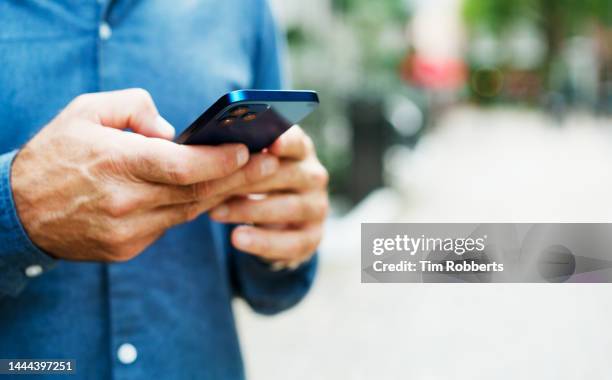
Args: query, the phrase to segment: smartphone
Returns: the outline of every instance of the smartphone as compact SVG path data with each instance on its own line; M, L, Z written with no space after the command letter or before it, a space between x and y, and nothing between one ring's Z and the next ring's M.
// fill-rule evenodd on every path
M237 90L223 96L208 109L196 120L176 139L177 143L192 145L217 145L229 143L241 143L246 145L252 153L259 152L272 144L275 140L292 126L298 123L315 110L319 103L318 94L313 91L283 91L261 90Z

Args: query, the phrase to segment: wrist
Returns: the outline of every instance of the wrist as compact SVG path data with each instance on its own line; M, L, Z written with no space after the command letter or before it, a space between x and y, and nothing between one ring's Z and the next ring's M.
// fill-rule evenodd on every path
M0 294L17 295L26 284L29 278L50 270L57 262L38 248L30 239L22 225L15 208L11 183L11 169L17 150L0 156L0 268L4 268L0 274Z
M21 227L24 232L33 243L39 241L35 237L36 233L33 225L35 220L33 216L35 209L33 202L29 199L28 194L33 194L35 184L29 184L30 180L28 179L30 170L28 170L25 164L28 160L30 153L27 146L16 152L11 162L9 178L10 189L14 211Z

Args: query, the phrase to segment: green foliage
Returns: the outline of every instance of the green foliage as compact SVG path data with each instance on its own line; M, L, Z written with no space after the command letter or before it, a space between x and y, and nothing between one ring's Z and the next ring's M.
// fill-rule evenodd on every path
M537 5L538 0L466 0L463 9L465 19L468 25L472 27L485 28L493 33L500 34L509 27L517 20L536 17L538 12Z
M339 16L346 24L350 25L361 49L361 67L363 71L368 73L368 79L361 83L373 94L381 88L389 89L389 86L397 86L399 82L397 78L397 71L405 51L401 49L390 49L384 44L385 32L394 28L401 31L404 27L408 16L404 0L386 0L382 1L362 0L334 0L335 8Z
M302 28L298 27L290 27L286 32L287 40L290 46L295 47L293 48L298 48L302 46L308 42L308 37Z
M365 18L375 23L380 24L382 19L386 22L401 22L406 21L405 6L402 0L383 0L379 1L365 0L332 0L333 9L337 12L342 15L351 17L356 15L361 17L365 16Z
M609 0L466 0L463 7L464 18L469 26L473 28L484 28L496 34L501 34L515 22L523 20L533 21L544 29L555 27L560 28L567 34L575 34L592 22L597 22L607 25L612 24L612 6Z

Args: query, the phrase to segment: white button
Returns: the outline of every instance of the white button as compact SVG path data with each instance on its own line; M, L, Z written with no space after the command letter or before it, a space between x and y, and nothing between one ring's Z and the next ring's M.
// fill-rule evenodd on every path
M99 26L99 38L102 40L107 40L111 37L112 33L112 30L108 23L104 22L102 22Z
M26 276L31 278L36 277L42 274L43 270L43 268L39 265L30 265L32 266L28 266L25 270L25 274Z
M117 352L117 356L120 362L124 364L131 364L137 359L138 353L134 345L127 343L123 343L119 348Z

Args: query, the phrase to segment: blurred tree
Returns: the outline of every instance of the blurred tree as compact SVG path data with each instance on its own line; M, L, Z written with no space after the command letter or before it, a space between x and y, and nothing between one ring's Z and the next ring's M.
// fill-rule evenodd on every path
M337 15L353 32L360 50L360 71L366 74L356 83L358 91L347 94L345 107L352 132L351 151L351 167L350 174L346 179L344 191L352 203L358 203L373 190L383 185L383 155L390 143L392 129L383 112L385 97L402 89L403 85L399 77L399 67L409 45L403 39L398 47L389 41L398 35L402 36L408 14L404 0L387 0L383 2L367 0L332 0L332 6Z
M296 22L287 29L293 69L294 85L298 87L314 87L320 93L321 105L317 113L302 123L315 140L321 158L331 174L330 187L333 195L340 196L352 203L356 203L371 190L382 185L382 161L383 153L389 143L388 138L392 129L384 118L384 98L403 89L404 85L399 76L399 67L408 47L404 28L408 17L405 0L372 1L368 0L323 0L319 2L321 21L314 24L302 21Z
M592 34L597 25L607 27L612 26L612 6L608 0L496 0L466 0L464 6L464 17L471 32L485 31L501 38L510 31L513 26L526 21L536 26L545 38L546 44L545 58L540 68L541 78L546 82L551 82L551 71L560 59L564 41L569 37L585 33Z
M567 37L583 29L591 23L595 22L610 26L612 22L612 7L609 0L494 0L465 0L464 15L469 27L485 27L499 36L518 21L525 20L535 21L547 33L549 44L554 45L559 39Z
M332 6L338 18L348 25L354 33L361 52L361 71L368 73L368 78L363 78L359 86L376 96L383 95L380 93L400 87L398 79L398 68L404 55L407 44L398 49L389 46L390 37L388 33L395 30L403 30L408 16L405 1L401 0L386 0L382 2L367 0L332 0Z

